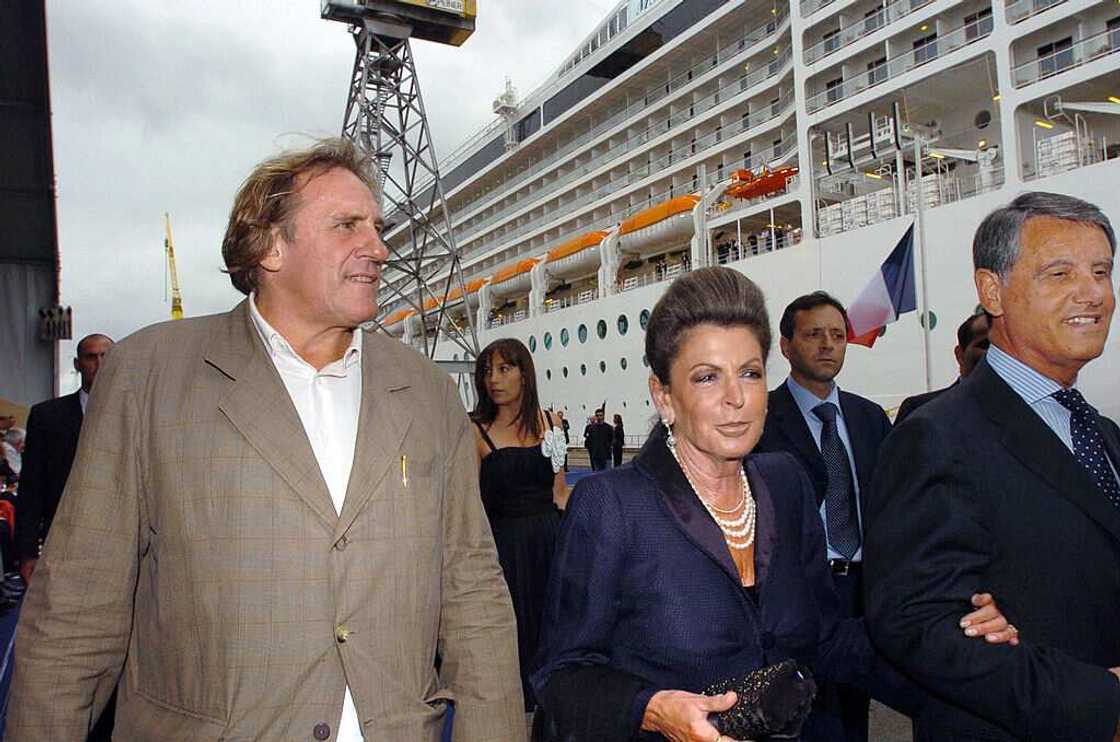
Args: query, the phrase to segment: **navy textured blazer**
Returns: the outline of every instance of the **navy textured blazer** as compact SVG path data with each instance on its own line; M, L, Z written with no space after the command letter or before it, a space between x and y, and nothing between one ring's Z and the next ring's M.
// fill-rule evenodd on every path
M757 506L756 565L757 590L754 596L744 589L720 530L700 502L656 431L630 465L581 480L574 490L563 523L552 570L538 668L533 679L542 706L553 717L564 740L660 739L639 731L643 711L654 693L668 688L699 692L715 680L744 674L791 657L810 665L818 675L857 685L906 712L913 712L922 702L918 694L876 656L860 619L840 620L825 556L823 530L812 487L802 469L788 453L756 454L746 459L746 471Z

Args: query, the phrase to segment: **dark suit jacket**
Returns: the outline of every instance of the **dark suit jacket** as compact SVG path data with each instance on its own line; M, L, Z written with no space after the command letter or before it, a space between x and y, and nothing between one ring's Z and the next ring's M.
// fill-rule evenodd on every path
M792 454L808 474L814 490L818 509L823 502L827 486L827 473L822 456L788 386L787 381L769 393L768 411L763 435L755 449L756 452L786 451ZM868 399L840 390L839 397L841 410L850 438L860 492L861 507L875 468L881 444L891 430L891 424L882 408Z
M74 393L39 403L31 408L27 424L26 442L18 494L16 525L16 550L19 558L38 558L38 540L48 532L56 511L74 459L82 423L82 412L78 391Z
M1120 665L1120 511L1109 503L1065 446L1028 405L984 361L959 385L919 410L888 437L865 509L867 617L874 641L886 655L936 697L919 728L923 740L1067 740L1071 742L1111 742L1120 716L1120 683L1106 668ZM965 638L956 624L974 592L993 592L1007 618L1022 631L1022 646L994 645ZM1120 433L1113 422L1100 418L1113 462L1120 462Z
M757 595L753 599L743 587L719 528L704 509L666 448L660 426L633 462L610 472L582 479L573 492L563 523L550 580L539 667L533 678L542 706L574 740L659 739L655 734L638 735L642 714L652 695L663 688L699 692L712 682L793 657L810 665L818 675L858 684L907 711L921 702L872 650L860 619L841 620L825 558L823 529L806 475L788 454L751 454L745 468L758 507L756 546Z
M945 392L954 387L959 383L959 379L948 387L912 396L905 399L900 405L893 424L896 426L919 408L927 403L932 401Z

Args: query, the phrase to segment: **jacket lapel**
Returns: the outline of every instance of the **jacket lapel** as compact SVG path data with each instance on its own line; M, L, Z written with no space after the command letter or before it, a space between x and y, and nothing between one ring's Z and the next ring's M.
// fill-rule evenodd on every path
M813 439L806 422L791 393L786 382L784 382L772 393L768 415L773 417L778 430L789 442L797 458L806 465L809 473L814 480L827 480L827 474L821 453ZM823 498L818 497L818 506Z
M720 567L738 587L741 583L739 575L721 531L701 503L665 444L664 426L658 425L651 434L634 461L653 481L675 524L694 545Z
M985 414L1001 431L1001 442L1010 454L1060 495L1068 499L1120 540L1120 513L1099 490L1088 474L1058 437L1026 403L986 362L981 362L966 381Z
M246 299L227 315L227 321L212 337L204 359L232 381L219 403L219 408L266 462L279 474L298 496L332 529L338 520L329 492L295 407L251 320Z
M758 469L757 465L749 457L745 466L752 495L756 503L755 554L756 585L764 584L768 570L779 543L775 511L772 493Z
M362 343L362 395L354 459L342 512L336 526L335 538L341 538L367 503L385 476L401 466L402 445L412 423L414 411L408 403L411 383L404 369L383 362L387 355L378 348L387 342L399 342L380 334L365 332Z

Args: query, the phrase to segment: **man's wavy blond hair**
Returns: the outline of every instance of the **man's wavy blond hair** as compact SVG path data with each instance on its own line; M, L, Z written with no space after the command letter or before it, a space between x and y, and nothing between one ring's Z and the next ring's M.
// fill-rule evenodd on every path
M354 174L377 196L377 186L370 174L369 161L349 139L330 138L316 141L311 147L302 150L285 152L258 165L240 187L232 208L222 246L222 256L233 286L245 295L258 289L260 264L271 248L275 228L279 228L286 241L294 238L293 214L298 203L299 188L307 182L299 183L299 179L305 175L312 177L336 168L342 168Z

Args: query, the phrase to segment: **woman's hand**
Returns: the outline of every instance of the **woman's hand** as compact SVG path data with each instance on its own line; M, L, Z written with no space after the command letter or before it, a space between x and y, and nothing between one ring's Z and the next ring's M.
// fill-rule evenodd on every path
M732 691L716 696L700 695L678 690L656 692L648 704L642 719L641 729L645 731L656 731L673 742L715 742L721 737L718 731L708 720L708 714L729 710L736 703L736 694ZM721 742L732 742L729 738L723 737Z
M966 615L961 619L960 624L966 636L973 637L983 636L986 641L993 644L1008 643L1017 647L1019 643L1019 633L1017 628L1010 624L1000 611L993 596L988 593L981 593L972 595L971 601L976 610Z

